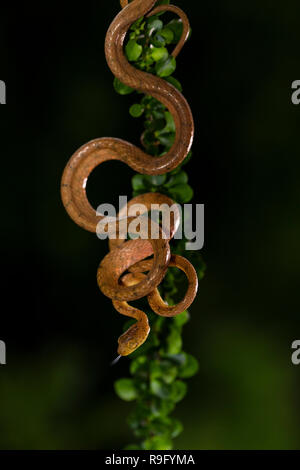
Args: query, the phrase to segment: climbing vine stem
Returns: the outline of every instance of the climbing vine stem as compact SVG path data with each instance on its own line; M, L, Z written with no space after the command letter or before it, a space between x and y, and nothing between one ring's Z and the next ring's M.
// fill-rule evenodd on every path
M183 327L190 319L188 310L173 318L165 318L152 313L145 302L142 307L149 317L151 332L147 341L130 356L130 378L123 378L115 381L115 391L120 398L126 401L135 401L136 404L127 421L136 440L135 444L128 445L125 449L168 450L173 449L173 441L183 430L183 424L171 415L177 403L183 399L188 391L185 380L195 375L198 369L197 359L183 350L182 333ZM182 32L182 22L177 19L170 19L167 14L162 12L149 18L142 17L132 25L125 46L125 51L128 61L138 69L162 77L182 92L182 85L173 75L176 70L176 60L171 54L171 50L179 42ZM121 95L136 93L139 100L131 106L129 111L132 117L144 119L144 130L142 134L141 141L147 153L155 157L164 154L172 147L175 137L175 126L172 116L162 104L152 97L138 93L115 78L113 87ZM193 197L193 190L188 182L188 175L184 168L192 156L191 151L182 164L169 174L153 176L138 174L132 177L133 197L150 191L165 194L180 204L189 203ZM160 288L160 293L170 306L179 301L186 284L184 275L180 270L169 269L164 281ZM173 253L183 255L191 261L196 268L199 280L204 277L205 267L199 252L185 251L185 239L173 242ZM124 325L124 332L134 321L130 321ZM170 3L169 1L161 0L157 5Z

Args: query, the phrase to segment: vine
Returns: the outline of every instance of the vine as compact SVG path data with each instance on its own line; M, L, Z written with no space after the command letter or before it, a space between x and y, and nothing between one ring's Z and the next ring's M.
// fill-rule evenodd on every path
M167 450L173 449L173 441L183 430L183 423L171 416L177 403L183 399L187 392L187 386L185 380L195 375L198 369L198 359L183 351L182 328L189 320L190 316L188 310L173 318L165 318L154 314L144 302L142 308L147 313L151 327L149 338L140 348L130 355L130 378L123 378L115 381L115 391L120 398L126 401L136 401L136 406L129 417L128 422L137 442L126 447L126 449ZM162 77L182 92L182 85L173 75L176 69L176 60L171 54L169 49L178 43L182 34L182 21L177 19L165 20L167 16L163 11L149 18L142 17L132 25L125 46L127 60L138 69ZM123 96L135 92L140 97L139 101L130 106L131 117L144 119L144 131L141 138L141 142L147 153L155 157L165 154L172 146L175 138L175 124L172 116L165 106L151 96L141 94L114 78L114 89ZM189 185L187 172L183 169L193 155L191 151L182 164L168 174L151 176L136 174L132 179L133 196L151 192L164 194L180 204L189 203L193 197L193 188ZM179 299L184 287L185 277L181 271L169 269L163 283L158 290L169 305L174 305ZM172 253L183 255L192 262L197 272L199 280L203 278L206 266L198 252L185 251L185 239L173 242ZM133 324L135 320L131 320L124 325L124 332ZM156 5L169 4L169 0L161 0Z

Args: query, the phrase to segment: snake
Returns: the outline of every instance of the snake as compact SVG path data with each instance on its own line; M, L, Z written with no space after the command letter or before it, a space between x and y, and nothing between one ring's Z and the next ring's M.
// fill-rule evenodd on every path
M99 222L104 221L104 214L98 213L89 203L86 192L86 188L89 176L93 170L104 162L114 160L121 161L139 174L148 175L160 175L170 172L178 167L187 156L191 148L194 136L194 122L190 107L181 92L166 80L135 68L128 61L124 53L124 44L127 33L132 24L142 17L149 17L163 11L169 11L178 15L182 22L183 28L181 38L171 55L176 58L189 36L190 28L189 21L185 13L179 8L170 4L156 6L157 0L119 0L122 8L112 22L107 32L105 42L105 57L112 74L124 84L161 102L173 116L176 132L174 143L170 150L162 156L154 157L144 152L141 148L119 138L103 137L95 139L82 146L72 155L63 172L61 183L61 196L63 204L68 214L75 223L89 232L96 233ZM118 340L118 352L120 356L128 356L142 345L146 340L150 331L149 321L146 313L134 307L128 303L146 297L150 307L158 316L173 317L181 313L191 305L197 293L198 283L196 271L190 262L182 256L171 254L170 242L180 223L180 216L176 209L170 224L168 237L164 236L164 227L158 227L159 237L151 238L150 228L141 238L128 240L120 236L113 240L110 234L110 224L105 225L109 238L109 252L100 263L97 273L97 283L102 293L111 300L115 309L121 314L137 320ZM161 297L158 289L170 267L175 267L184 272L188 280L187 290L182 301L175 305L169 306ZM164 204L168 207L174 207L174 201L165 195L157 193L148 193L132 198L125 209L137 204L150 210L152 204ZM122 226L127 230L130 223L136 221L137 217L124 215L122 209L114 221L120 232ZM138 216L146 215L145 211Z

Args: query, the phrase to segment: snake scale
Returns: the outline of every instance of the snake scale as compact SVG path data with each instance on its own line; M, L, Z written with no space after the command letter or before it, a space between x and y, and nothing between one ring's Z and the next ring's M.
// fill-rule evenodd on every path
M123 49L126 35L132 24L142 16L151 16L162 11L172 11L181 18L183 26L182 37L172 54L175 58L182 48L190 32L189 22L184 12L174 5L163 5L155 7L157 0L121 0L122 9L110 25L105 39L105 54L108 66L114 75L124 84L158 100L166 106L173 117L176 128L175 142L170 150L161 157L153 157L132 144L117 138L98 138L87 143L77 150L67 164L62 177L61 194L64 207L74 222L86 230L96 233L98 224L105 217L94 210L87 199L86 190L87 180L92 171L103 162L110 160L122 161L138 173L148 175L160 175L174 170L185 158L189 152L193 141L194 125L191 110L185 98L173 85L158 77L136 69L127 60ZM191 305L197 293L198 281L195 270L188 260L178 255L171 255L169 242L178 227L179 215L175 213L171 223L169 238L164 237L162 227L158 239L152 239L150 230L146 237L127 241L123 238L110 239L110 251L100 264L97 275L97 282L102 293L111 299L115 308L119 313L137 320L118 340L118 353L122 356L128 356L146 341L150 330L147 314L132 306L128 302L140 299L146 296L152 310L160 316L171 317L181 313ZM181 302L173 306L167 305L160 296L158 289L170 266L176 267L184 272L188 280L187 292ZM176 204L169 197L156 193L149 193L133 198L128 204L127 208L134 204L142 204L149 210L152 204L166 204L170 207ZM117 225L125 222L127 228L135 218L122 216L120 212L117 219ZM107 227L108 233L110 229L108 223Z

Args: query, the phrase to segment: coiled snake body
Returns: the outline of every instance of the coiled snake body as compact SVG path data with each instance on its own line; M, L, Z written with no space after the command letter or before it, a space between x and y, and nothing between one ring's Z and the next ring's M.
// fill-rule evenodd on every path
M96 212L90 205L86 195L86 184L89 176L95 167L108 160L118 160L125 163L138 173L149 175L159 175L173 170L183 161L191 148L194 132L193 119L189 105L181 93L172 85L160 78L138 70L129 64L123 52L123 47L126 34L131 25L142 16L150 16L164 10L169 10L178 14L183 21L183 33L181 39L173 53L174 57L178 55L189 34L189 23L187 17L179 8L169 5L164 5L154 8L157 0L135 0L128 4L128 0L121 0L122 9L110 26L106 36L105 47L106 60L113 74L124 84L156 99L165 105L173 116L176 128L175 142L169 152L159 158L148 155L139 148L125 141L115 138L98 138L86 144L76 151L69 161L64 171L61 184L61 195L64 206L71 218L82 228L95 233L98 223L105 217ZM176 211L171 223L169 240L164 237L162 228L158 239L152 239L149 231L147 238L125 241L124 239L110 240L110 252L100 264L97 275L97 280L101 291L112 300L117 311L138 321L119 338L118 353L123 356L128 355L139 347L146 340L150 330L147 315L127 303L147 296L150 307L159 315L171 317L180 313L189 307L196 295L198 284L196 273L192 265L183 256L171 255L169 242L176 231L179 221L179 215ZM171 265L184 271L189 281L189 285L184 299L176 306L168 306L162 299L157 289ZM166 204L171 207L176 203L169 198L156 192L136 197L129 202L128 206L135 204L142 204L149 210L152 204ZM124 223L128 226L135 217L124 218L120 213L116 224Z

